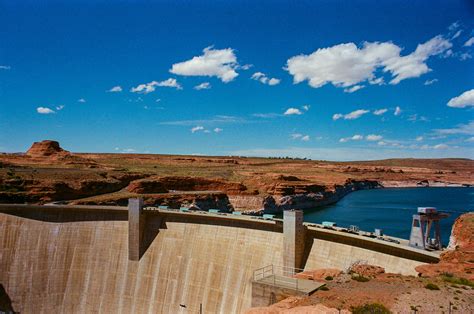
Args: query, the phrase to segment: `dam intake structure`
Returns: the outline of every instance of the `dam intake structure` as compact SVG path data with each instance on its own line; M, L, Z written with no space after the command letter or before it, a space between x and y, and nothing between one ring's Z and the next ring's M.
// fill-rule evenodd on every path
M143 207L139 200L132 200L128 207L110 206L20 205L0 204L0 267L0 280L11 299L13 308L23 313L54 312L138 312L185 313L186 310L202 308L204 313L241 312L251 307L254 293L253 277L254 271L265 266L278 265L307 270L332 267L346 270L355 262L363 260L385 268L387 272L416 275L414 268L422 263L439 261L439 252L429 252L409 247L405 239L399 244L318 227L296 219L285 228L286 219L269 219L220 213L184 211ZM270 293L264 295L263 302L272 302ZM298 211L289 211L289 215L298 215ZM292 278L287 272L281 277Z

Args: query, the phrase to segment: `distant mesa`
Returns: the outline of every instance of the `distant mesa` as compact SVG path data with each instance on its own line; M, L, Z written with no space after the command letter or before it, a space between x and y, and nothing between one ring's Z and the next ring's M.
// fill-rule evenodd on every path
M40 142L34 142L30 148L26 153L27 156L34 157L46 157L65 156L71 153L61 148L59 142L51 140L45 140Z

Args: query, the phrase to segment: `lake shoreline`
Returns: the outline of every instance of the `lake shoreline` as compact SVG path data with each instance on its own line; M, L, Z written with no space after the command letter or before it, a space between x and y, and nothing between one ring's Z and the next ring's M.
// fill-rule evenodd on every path
M412 215L417 213L417 207L424 206L435 207L440 211L449 213L449 217L441 221L444 245L448 243L451 228L455 218L464 213L474 211L474 201L473 197L474 187L450 187L431 187L426 188L412 187L397 187L381 188L378 192L368 189L359 193L351 193L337 202L324 206L309 208L304 211L305 216L304 220L313 223L320 223L324 221L334 221L340 226L358 225L363 230L373 230L377 228L383 229L385 233L395 237L408 238L410 230Z
M394 189L417 188L468 188L473 186L469 184L422 180L424 181L387 181L365 180L358 181L356 180L349 180L343 185L335 185L333 190L327 190L323 192L288 195L278 197L272 196L262 197L262 205L261 209L248 211L249 213L262 214L281 214L284 210L295 209L299 209L304 210L317 208L334 204L338 202L351 193L355 191L371 189Z

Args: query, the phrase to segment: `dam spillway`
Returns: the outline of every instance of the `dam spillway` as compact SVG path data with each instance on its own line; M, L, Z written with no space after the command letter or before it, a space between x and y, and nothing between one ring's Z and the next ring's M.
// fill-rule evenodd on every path
M23 313L58 312L176 313L199 309L201 305L204 313L238 313L250 308L252 294L251 279L254 270L268 264L281 265L284 256L283 245L284 237L282 225L277 221L264 221L241 217L207 214L158 211L145 211L147 223L143 238L146 248L138 261L129 260L127 209L123 207L111 208L56 206L45 207L2 205L0 209L0 280L13 302L14 309ZM415 274L414 267L428 261L436 261L436 255L390 243L380 243L372 239L307 227L304 268L309 269L328 267L347 269L353 262L362 260L384 267L387 272Z

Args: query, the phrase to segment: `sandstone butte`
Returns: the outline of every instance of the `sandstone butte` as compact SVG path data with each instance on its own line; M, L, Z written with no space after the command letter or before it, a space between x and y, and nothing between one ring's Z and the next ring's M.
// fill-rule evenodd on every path
M26 155L34 158L37 157L49 157L53 158L61 156L65 156L70 154L69 152L61 148L59 142L51 140L46 140L39 142L34 142L30 148L26 153Z

